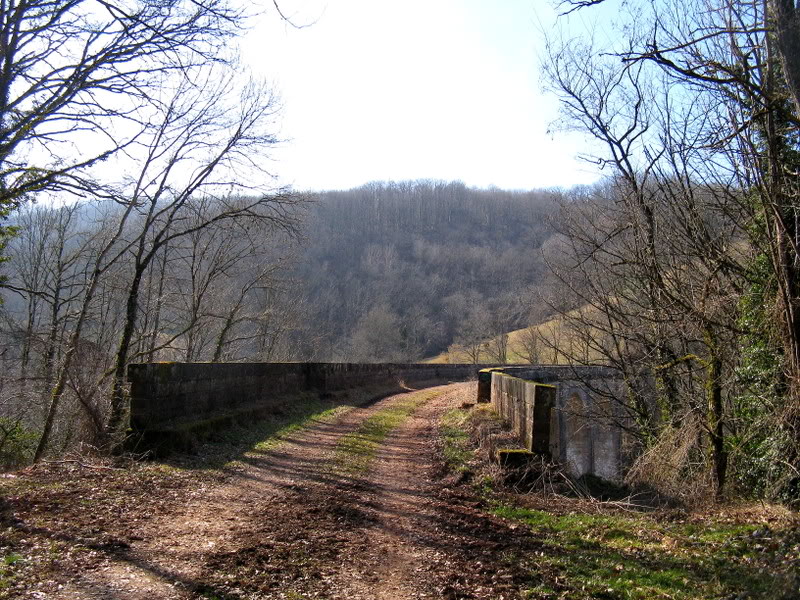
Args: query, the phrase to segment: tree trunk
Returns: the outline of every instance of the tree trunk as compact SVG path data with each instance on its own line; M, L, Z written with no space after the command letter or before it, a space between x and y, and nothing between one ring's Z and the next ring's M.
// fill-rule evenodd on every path
M771 0L770 5L776 32L776 43L786 81L795 106L796 116L800 119L800 11L795 5L795 0Z
M709 418L709 427L712 450L712 457L716 487L716 493L719 498L722 494L725 486L728 462L728 455L725 445L725 420L722 390L720 383L721 371L721 361L716 350L712 348L712 353L707 368L707 387Z
M128 413L127 398L125 392L125 382L127 362L136 322L138 310L138 296L142 278L146 266L140 263L135 271L127 297L125 318L123 330L115 358L111 398L111 410L108 424L106 430L106 437L114 450L121 443L125 427L125 421Z

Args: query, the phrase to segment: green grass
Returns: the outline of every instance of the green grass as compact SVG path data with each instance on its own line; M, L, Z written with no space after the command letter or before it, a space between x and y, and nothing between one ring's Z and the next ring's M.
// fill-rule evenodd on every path
M448 469L457 473L463 473L471 470L470 463L474 456L474 448L468 431L471 427L469 422L490 419L497 419L496 414L486 405L479 405L468 411L457 408L447 411L441 418L439 424L439 432L443 442L443 455Z
M354 432L342 436L337 443L334 462L340 470L350 473L358 473L365 472L369 467L381 443L392 431L399 426L420 406L440 393L436 391L427 391L412 394L407 398L377 412L365 420Z
M347 406L340 406L325 408L323 404L313 403L305 407L293 416L274 423L264 438L252 448L257 452L266 452L278 446L290 436L303 430L315 423L332 421L353 407Z
M506 502L496 502L492 511L495 515L523 523L542 541L542 551L536 558L536 568L541 572L543 584L527 592L530 598L608 598L631 599L671 598L677 600L703 598L781 598L791 583L777 574L754 567L755 554L750 536L757 525L726 524L707 521L703 525L659 523L647 516L631 516L574 514L560 515L515 506Z
M469 462L473 455L469 436L462 428L458 426L458 422L463 418L464 411L456 409L446 412L440 423L440 432L445 442L443 452L446 464L451 471L462 473L469 470Z
M280 412L259 420L252 424L225 428L218 433L215 440L205 444L198 456L186 461L182 456L168 458L168 464L173 464L179 467L213 471L237 466L243 457L250 453L260 454L273 450L285 441L290 436L301 431L318 422L330 422L354 407L369 400L368 396L354 398L346 404L333 405L329 400L322 400L315 394L305 394L282 406Z
M19 554L12 552L2 557L2 561L0 561L0 590L10 587L13 583L15 578L14 567L19 562L24 561L24 558Z

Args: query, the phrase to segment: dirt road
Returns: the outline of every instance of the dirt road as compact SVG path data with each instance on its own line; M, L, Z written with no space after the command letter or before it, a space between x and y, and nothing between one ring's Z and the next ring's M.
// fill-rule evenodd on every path
M48 585L29 592L31 597L83 600L116 599L124 600L205 598L232 599L310 598L355 599L470 598L514 598L528 576L509 557L509 549L520 553L533 544L523 532L485 514L467 487L448 486L438 453L437 418L446 410L462 403L467 388L460 384L439 388L382 441L367 469L354 471L340 468L341 440L371 417L409 399L408 393L389 397L367 407L353 409L330 422L319 422L266 453L248 452L243 467L221 484L177 494L176 500L128 525L76 573L64 573L55 568Z

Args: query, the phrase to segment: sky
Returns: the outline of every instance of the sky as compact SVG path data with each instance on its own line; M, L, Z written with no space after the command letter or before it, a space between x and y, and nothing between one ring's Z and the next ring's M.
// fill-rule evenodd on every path
M279 0L280 7L293 23L308 26L294 29L270 10L261 16L241 44L242 58L254 73L271 80L283 103L279 134L283 141L274 153L272 167L280 182L304 190L348 189L371 181L421 179L459 180L471 186L516 189L563 187L594 182L601 176L596 167L575 157L590 143L577 132L550 131L559 109L556 98L544 92L539 72L542 32L554 27L555 13L551 0Z

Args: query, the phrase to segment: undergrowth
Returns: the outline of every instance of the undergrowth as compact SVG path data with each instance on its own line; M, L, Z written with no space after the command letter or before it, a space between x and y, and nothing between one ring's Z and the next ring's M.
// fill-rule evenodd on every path
M539 548L532 564L532 578L540 583L522 593L525 598L574 600L592 598L643 600L654 598L742 600L752 598L787 600L800 597L800 527L796 515L778 507L719 507L704 513L675 510L639 512L630 504L599 501L591 498L569 498L555 494L516 495L503 485L503 473L491 460L484 445L487 441L481 432L492 419L491 409L480 405L470 410L455 409L446 413L439 422L443 458L449 470L455 473L471 472L474 491L493 515L528 528ZM521 562L530 556L518 556Z

